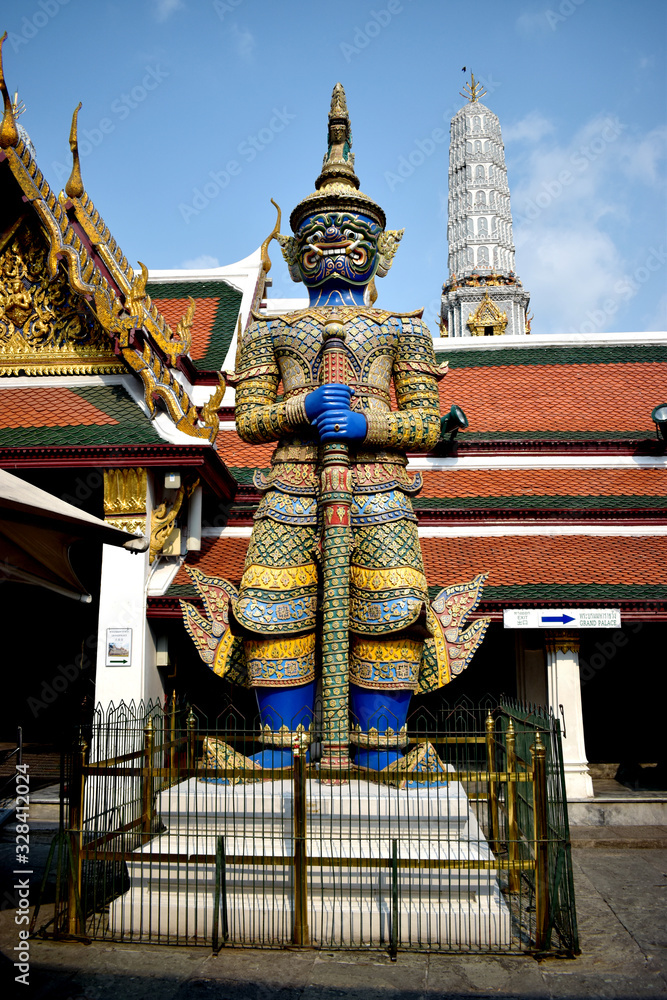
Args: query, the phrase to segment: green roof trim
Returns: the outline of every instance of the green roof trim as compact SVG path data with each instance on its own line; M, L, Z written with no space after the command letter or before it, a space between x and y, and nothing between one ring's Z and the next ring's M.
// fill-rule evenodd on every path
M565 607L570 602L591 602L603 600L616 602L644 600L655 601L667 601L667 585L575 584L556 584L546 583L500 586L485 585L482 596L482 600L503 601L515 601L519 600L534 601L548 601L557 607ZM434 599L443 588L442 586L429 586L429 599Z
M505 366L522 365L529 366L588 364L619 364L667 362L667 345L634 345L578 346L575 341L572 346L511 348L495 350L484 349L476 350L456 350L440 351L435 354L438 362L448 361L452 369L457 368Z
M175 597L185 599L190 599L197 598L200 596L193 584L187 583L189 584L172 584L168 589L166 596L171 597Z
M463 443L470 443L493 440L500 441L584 441L588 440L601 441L634 440L645 440L649 438L655 438L655 427L638 430L623 430L615 431L603 430L577 431L573 430L511 431L506 430L500 431L478 432L471 430L467 430L457 439Z
M517 496L484 496L462 497L418 497L413 500L414 509L443 509L454 510L507 508L520 509L536 508L557 509L578 509L599 508L616 510L620 508L636 508L667 509L667 496L625 495L576 496L564 495L526 495Z
M204 356L193 361L194 367L201 371L220 370L224 364L236 327L243 294L223 279L204 281L164 282L148 282L147 291L152 299L181 299L191 296L195 299L217 299L218 303L210 334L206 352Z
M72 392L99 410L115 419L119 423L86 425L74 423L63 426L49 426L0 429L0 447L123 445L164 443L149 419L129 395L123 386L117 385L66 388Z
M239 485L253 485L253 478L256 470L256 466L249 466L247 467L229 467L229 471L236 480ZM269 472L269 467L259 470L265 473ZM224 454L221 455L224 462Z

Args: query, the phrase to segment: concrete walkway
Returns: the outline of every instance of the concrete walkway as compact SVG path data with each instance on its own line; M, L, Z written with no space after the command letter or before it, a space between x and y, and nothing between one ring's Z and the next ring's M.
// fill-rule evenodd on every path
M164 1000L194 1000L211 996L219 1000L379 1000L423 1000L430 998L605 998L632 1000L646 996L667 998L667 849L612 850L598 847L573 851L582 956L574 960L549 959L539 963L532 958L400 953L395 964L385 955L307 951L271 951L223 949L216 958L206 949L139 945L81 944L31 940L30 986L10 992L15 974L12 964L18 936L9 894L5 894L0 912L0 970L3 982L2 996L25 996L35 1000L125 1000L148 997Z

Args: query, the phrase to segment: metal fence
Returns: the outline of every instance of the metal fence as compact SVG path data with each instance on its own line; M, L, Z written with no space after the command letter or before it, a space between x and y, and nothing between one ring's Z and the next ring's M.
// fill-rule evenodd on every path
M439 702L434 712L419 711L409 720L405 758L381 772L348 764L326 769L318 761L318 733L294 747L289 768L261 769L249 758L263 749L257 724L230 710L213 720L172 698L169 703L98 708L67 762L68 808L52 854L59 867L56 911L48 932L94 939L194 945L272 947L293 945L325 948L407 950L576 954L578 949L568 826L558 720L505 699L481 704Z

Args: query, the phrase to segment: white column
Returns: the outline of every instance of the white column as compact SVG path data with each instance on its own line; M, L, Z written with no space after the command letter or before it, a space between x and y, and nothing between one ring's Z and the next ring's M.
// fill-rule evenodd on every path
M118 547L104 545L101 572L95 700L106 708L111 701L117 706L120 701L137 703L162 698L163 692L156 661L155 640L146 620L147 602L147 583L150 569L149 552L135 554ZM134 504L134 518L126 518L128 530L139 530L150 534L150 512L152 508L152 493L150 477L143 476L137 479L134 495L126 482L116 480L116 506L121 512ZM121 663L122 657L116 657L116 665L110 665L108 656L109 630L131 630L126 634L131 640L129 663ZM123 513L115 517L107 513L107 520L119 527L123 522ZM143 508L140 513L136 508L140 502ZM137 519L137 512L144 515Z
M152 636L146 622L146 584L148 565L148 553L133 554L121 548L105 545L103 551L101 582L95 701L106 707L112 700L116 706L121 701L136 703L162 696L162 689L156 667ZM131 647L129 664L108 665L108 646L109 630L130 629Z
M584 736L579 665L579 638L563 633L546 636L547 673L549 704L555 716L560 718L564 732L562 742L567 799L593 798L593 787L587 764Z

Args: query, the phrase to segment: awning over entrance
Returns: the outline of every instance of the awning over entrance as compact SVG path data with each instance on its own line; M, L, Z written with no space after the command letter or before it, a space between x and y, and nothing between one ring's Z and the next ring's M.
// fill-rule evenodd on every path
M86 540L96 544L109 544L123 547L134 552L146 551L148 540L139 536L132 536L32 485L0 469L0 578L37 585L75 599L87 602L91 599L76 576L69 560L69 548L75 541Z

